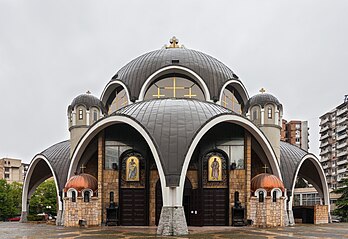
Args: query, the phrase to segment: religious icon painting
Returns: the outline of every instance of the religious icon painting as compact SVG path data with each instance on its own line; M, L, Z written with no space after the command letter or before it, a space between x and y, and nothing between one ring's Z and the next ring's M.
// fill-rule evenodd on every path
M139 158L135 156L131 156L127 158L126 163L126 181L137 181L141 180L139 178Z
M215 155L212 155L208 160L208 181L222 181L222 160L219 156Z

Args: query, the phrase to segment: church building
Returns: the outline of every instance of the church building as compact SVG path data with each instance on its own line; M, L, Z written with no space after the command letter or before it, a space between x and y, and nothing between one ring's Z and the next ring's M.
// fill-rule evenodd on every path
M23 187L22 222L26 222L30 199L38 185L48 178L54 177L58 197L57 225L72 226L92 226L113 225L136 226L157 226L157 233L163 235L188 235L188 226L242 226L273 227L293 225L297 221L326 224L329 220L329 195L324 172L316 156L298 147L280 140L283 111L283 106L276 97L261 89L259 94L250 97L242 80L228 67L213 57L201 52L183 47L174 36L168 45L140 56L125 65L108 81L99 99L88 92L73 99L67 110L68 125L70 139L58 143L35 155L30 164ZM303 178L315 187L321 198L319 205L293 208L294 192L298 178Z

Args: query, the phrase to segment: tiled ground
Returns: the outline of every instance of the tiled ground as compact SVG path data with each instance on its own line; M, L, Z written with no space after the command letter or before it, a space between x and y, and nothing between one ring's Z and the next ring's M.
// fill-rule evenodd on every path
M155 235L156 227L105 227L81 228L71 228L57 227L52 225L10 222L0 222L0 238L5 239L24 238L22 239L51 238L86 239L103 238L130 238L134 239L143 238L197 238L201 239L208 238L264 238L304 238L308 239L315 238L348 238L348 223L327 224L319 225L298 225L293 227L289 227L268 229L261 229L249 227L189 227L190 235L182 237L159 237Z

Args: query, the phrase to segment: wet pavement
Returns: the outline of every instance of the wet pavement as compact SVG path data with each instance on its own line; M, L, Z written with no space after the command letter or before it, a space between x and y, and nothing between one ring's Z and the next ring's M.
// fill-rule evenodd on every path
M153 238L199 238L201 239L210 238L273 238L277 239L284 238L304 238L308 239L315 238L348 238L348 223L314 225L304 224L291 227L264 229L249 227L189 227L190 235L179 237L166 237L156 236L156 227L101 227L79 228L72 228L58 227L53 225L41 224L10 222L0 222L0 238L3 239L21 238L25 239L58 238L79 239L106 238L122 238L126 239Z

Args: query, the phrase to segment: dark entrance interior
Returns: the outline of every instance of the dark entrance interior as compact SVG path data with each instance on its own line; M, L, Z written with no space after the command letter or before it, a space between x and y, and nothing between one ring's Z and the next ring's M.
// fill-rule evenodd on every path
M314 206L299 206L297 207L293 207L293 212L295 220L295 222L299 223L303 223L314 224Z

